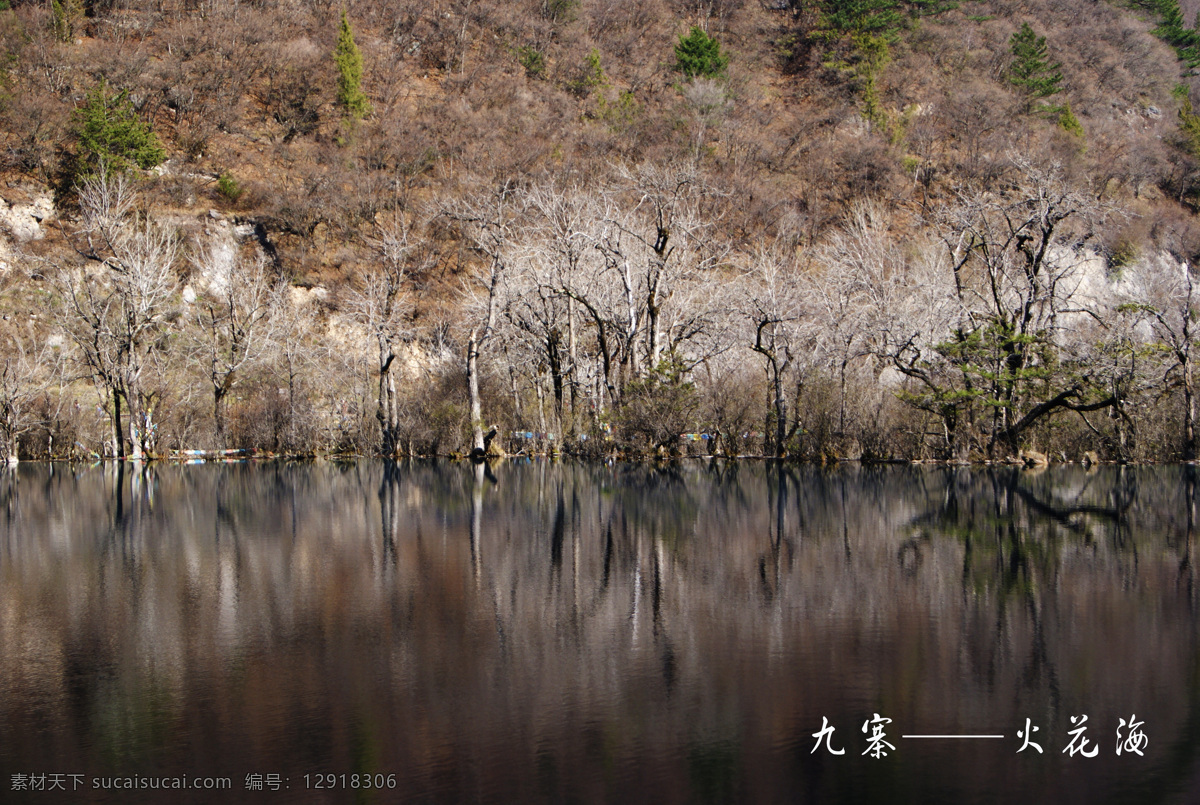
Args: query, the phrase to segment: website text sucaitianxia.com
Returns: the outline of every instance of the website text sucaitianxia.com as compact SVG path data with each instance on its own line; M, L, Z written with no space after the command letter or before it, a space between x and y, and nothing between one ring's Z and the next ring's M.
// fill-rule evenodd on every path
M10 787L12 791L46 792L53 791L107 790L232 790L232 779L228 777L158 776L105 776L89 777L83 774L55 773L36 774L15 774L11 776Z
M91 776L75 773L25 773L11 775L9 789L16 792L35 792L101 790L233 790L233 780L229 777L165 776ZM371 774L363 773L345 774L322 773L301 775L305 789L395 789L398 783L396 774ZM292 778L278 773L250 773L245 776L244 789L251 791L278 791L290 789Z

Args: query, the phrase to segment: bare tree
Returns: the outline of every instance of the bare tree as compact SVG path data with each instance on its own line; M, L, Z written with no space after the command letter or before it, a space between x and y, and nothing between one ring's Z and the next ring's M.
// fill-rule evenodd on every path
M645 165L635 168L620 168L615 182L602 189L597 199L593 222L586 230L600 261L581 259L564 283L563 292L580 305L580 314L594 329L600 372L610 402L617 404L627 383L643 379L668 356L687 370L704 358L716 341L710 338L721 302L720 295L704 291L703 285L712 281L728 249L713 235L717 215L704 207L713 197L690 168L663 168Z
M820 333L818 344L820 356L837 379L839 391L838 431L846 433L848 374L857 369L877 371L880 359L886 360L896 346L925 338L934 330L939 339L944 336L948 297L945 284L939 279L936 265L921 265L929 259L928 251L919 240L904 248L890 235L884 210L874 201L853 204L845 226L835 231L815 252L816 269L805 276L803 294L810 301Z
M604 229L598 221L592 221L588 229L590 240L601 259L585 259L578 264L575 272L562 278L562 291L580 307L580 316L593 330L597 364L597 407L617 403L623 382L621 374L630 375L636 366L636 358L633 346L641 330L640 313L634 301L631 265L618 258L620 232Z
M32 332L26 340L13 333L0 342L0 453L10 464L18 462L18 444L21 437L48 423L44 414L45 404L56 381L62 378L58 369L62 359L61 351L45 343L38 349L30 345L34 338Z
M570 429L574 430L581 328L577 311L579 304L571 289L578 289L581 276L597 259L590 230L595 223L596 209L589 195L579 186L564 188L545 183L532 188L525 198L530 221L523 229L522 241L518 248L505 311L506 320L537 357L536 365L548 369L553 393L554 412L561 429L569 410ZM535 385L541 400L542 389L540 378Z
M618 186L613 187L599 246L614 273L619 276L629 309L629 351L634 377L641 377L642 369L638 348L644 336L644 357L652 369L661 360L664 349L676 347L694 332L686 325L672 333L669 306L676 293L688 283L702 277L721 262L727 250L715 238L716 211L704 206L714 196L693 169L645 165L634 169L620 168ZM622 208L622 196L633 203Z
M811 351L813 330L811 317L807 317L795 260L785 255L779 243L761 249L749 259L743 279L743 298L740 306L753 328L752 350L765 358L772 397L772 409L768 418L775 425L771 451L778 456L784 455L787 443L798 428L798 418L789 431L787 383L789 374Z
M693 130L694 130L693 161L698 164L705 148L709 129L717 126L731 111L733 104L726 88L722 82L715 79L697 77L682 86L681 91L686 101L692 110L694 118Z
M517 191L509 180L498 184L482 198L454 203L447 206L445 214L459 224L468 243L484 260L484 268L470 276L464 289L465 301L464 312L469 328L466 361L466 368L470 406L473 454L482 455L486 449L479 386L479 357L493 336L498 316L504 305L505 283L512 258L513 230L516 214Z
M1077 342L1066 336L1078 317L1097 319L1104 312L1080 290L1084 279L1085 245L1108 210L1067 183L1059 170L1038 170L1022 159L1013 159L1016 181L1003 192L961 193L956 203L940 210L935 223L947 257L957 311L952 327L942 340L924 349L916 339L892 342L889 348L894 367L919 384L910 401L943 417L948 442L962 447L976 446L989 451L1016 452L1025 433L1043 418L1064 410L1082 413L1110 407L1119 402L1095 368L1070 350Z
M1125 293L1127 307L1138 314L1149 326L1152 339L1168 356L1168 375L1176 375L1184 395L1183 420L1183 444L1185 461L1197 458L1196 425L1196 392L1195 363L1192 359L1192 351L1200 337L1196 320L1200 315L1200 288L1189 264L1166 258L1140 261L1129 268Z
M146 375L150 351L163 348L162 340L177 283L175 264L180 250L175 232L136 211L133 189L125 175L102 170L85 181L79 191L81 223L70 239L77 250L88 262L81 268L60 264L52 265L48 275L54 284L63 313L63 326L79 349L83 362L105 401L112 425L111 455L123 458L125 439L122 429L122 405L129 410L129 443L135 460L153 448L155 392Z
M417 259L417 248L412 239L409 221L398 218L379 230L375 245L378 259L361 274L359 285L352 291L349 301L349 311L356 322L365 329L374 344L378 358L378 389L376 416L380 429L382 454L394 457L399 447L399 415L395 376L397 351L409 334L411 306L406 287L411 267Z
M204 295L197 299L194 317L201 334L199 357L206 370L212 391L213 411L217 442L221 448L227 447L225 401L246 368L260 358L270 340L265 334L272 295L272 283L268 275L265 256L259 253L248 259L241 254L232 238L218 236L210 238L198 247L191 261L208 285Z
M270 303L269 348L274 357L270 362L275 371L282 374L281 381L286 385L279 389L287 403L286 434L276 434L276 449L282 448L289 452L295 453L308 443L312 422L301 415L307 408L301 404L305 397L305 372L316 362L320 362L325 355L316 324L318 313L314 302L295 298L297 294L290 285L282 282L275 286Z
M549 373L556 428L561 430L566 417L565 402L569 375L573 365L570 357L567 325L570 297L559 292L548 266L535 254L517 262L503 317L506 331L533 357L527 363L532 371L540 405L545 392L541 379ZM509 359L510 371L515 371L514 358ZM506 349L506 356L516 351Z

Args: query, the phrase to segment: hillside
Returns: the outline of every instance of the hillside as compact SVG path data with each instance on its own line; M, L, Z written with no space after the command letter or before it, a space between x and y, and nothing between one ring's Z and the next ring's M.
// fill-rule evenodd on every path
M55 0L0 10L5 65L0 157L6 212L4 443L23 456L246 446L279 452L441 452L469 449L494 422L506 449L757 452L817 458L985 458L1032 451L1123 460L1195 456L1190 268L1200 251L1200 121L1191 58L1193 8L1162 2L1133 7L1074 0L1015 2L551 0L348 3ZM105 126L148 127L163 153L102 164L84 130L89 108ZM347 68L335 58L343 12L361 62L362 104L347 101Z

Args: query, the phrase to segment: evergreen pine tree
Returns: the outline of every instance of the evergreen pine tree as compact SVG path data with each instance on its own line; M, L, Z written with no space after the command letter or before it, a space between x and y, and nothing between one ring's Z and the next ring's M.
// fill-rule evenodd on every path
M723 76L728 64L728 56L721 52L719 42L694 25L687 36L681 38L674 48L677 60L675 70L682 73L688 79L699 77L713 78Z
M102 82L89 93L85 104L74 112L73 129L78 141L78 162L69 178L72 182L80 175L103 166L107 169L123 170L133 164L146 170L165 161L166 154L152 128L138 117L132 106L127 89L111 96L107 91L106 84Z
M835 38L845 33L856 36L871 35L881 38L889 45L895 44L905 21L898 0L825 0L820 6L822 10L820 27L827 38Z
M1131 0L1131 5L1152 12L1158 16L1159 24L1150 32L1174 47L1179 58L1191 68L1200 67L1200 13L1190 28L1186 27L1183 12L1178 0Z
M337 101L352 119L359 119L371 113L371 105L361 89L363 66L362 56L354 41L353 34L345 10L342 11L340 30L334 53L335 62L338 70L338 80Z
M1190 99L1185 94L1178 116L1183 137L1183 147L1194 156L1200 156L1200 115L1195 114Z
M1009 70L1008 80L1026 97L1026 111L1032 111L1037 101L1058 93L1063 76L1060 69L1061 63L1050 63L1045 37L1038 37L1028 23L1024 23L1019 31L1015 32L1010 39L1010 44L1013 60Z
M1086 133L1077 117L1074 115L1068 102L1061 107L1058 122L1059 127L1070 134L1081 139L1086 139Z

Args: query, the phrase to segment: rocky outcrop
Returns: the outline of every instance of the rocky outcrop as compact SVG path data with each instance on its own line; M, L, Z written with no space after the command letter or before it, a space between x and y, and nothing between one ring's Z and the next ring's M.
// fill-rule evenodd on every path
M14 243L23 243L44 238L43 223L54 217L55 211L52 196L47 192L36 191L27 193L27 199L10 201L0 197L0 229L9 235Z
M46 235L44 227L56 214L51 193L37 188L18 187L6 192L6 197L0 197L0 273L8 273L16 257L14 246L41 239Z
M24 244L32 240L41 240L46 234L41 226L54 217L54 199L49 192L32 188L17 188L17 192L5 198L0 198L0 232L4 232L16 244Z
M1049 466L1049 458L1046 453L1030 450L1021 450L1018 454L1018 459L1025 467L1030 469L1037 468L1043 468Z

